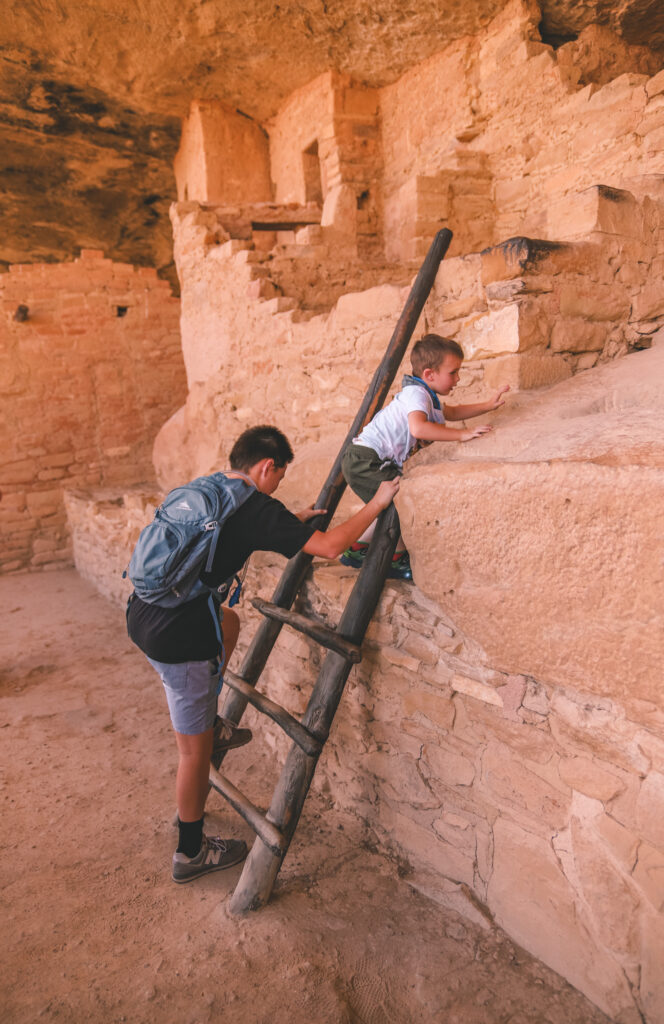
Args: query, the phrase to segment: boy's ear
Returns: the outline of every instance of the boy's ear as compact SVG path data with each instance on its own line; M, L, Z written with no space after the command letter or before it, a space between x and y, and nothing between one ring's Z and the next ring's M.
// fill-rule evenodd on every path
M261 460L259 464L259 478L263 480L266 479L274 467L274 459L270 458L266 458Z

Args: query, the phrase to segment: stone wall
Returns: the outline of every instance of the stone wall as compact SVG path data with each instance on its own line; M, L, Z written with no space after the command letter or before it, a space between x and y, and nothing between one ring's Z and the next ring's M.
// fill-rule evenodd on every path
M162 423L182 402L186 393L179 334L179 302L171 294L170 285L158 279L155 271L111 262L98 251L86 250L72 263L17 265L0 278L2 305L2 443L0 453L0 522L2 526L1 571L71 564L72 555L63 502L64 488L98 485L125 486L154 477L151 455L153 440Z
M174 163L178 199L182 201L193 200L203 203L227 204L268 201L272 198L267 135L254 121L221 103L212 101L193 101L189 114L183 123L180 145Z
M380 186L382 175L382 157L380 140L378 91L352 81L350 77L329 72L293 94L269 125L271 169L277 201L304 203L310 201L333 204L341 189L349 188L355 213L357 237L361 255L365 257L379 252L380 241Z
M541 42L538 29L540 14L537 5L512 0L482 34L456 43L416 67L380 93L386 220L397 217L403 188L423 175L438 181L437 201L429 191L428 224L443 220L456 232L453 255L478 249L519 233L554 240L567 237L547 214L552 201L594 184L629 187L630 178L661 169L664 146L664 74L655 74L661 66L655 55L639 47L629 48L606 31L587 29L582 39L556 50ZM457 161L483 157L491 177L491 207L486 198L486 184L474 168L464 177ZM413 223L410 238L401 240L401 255L422 254L423 232ZM606 80L609 67L615 77Z

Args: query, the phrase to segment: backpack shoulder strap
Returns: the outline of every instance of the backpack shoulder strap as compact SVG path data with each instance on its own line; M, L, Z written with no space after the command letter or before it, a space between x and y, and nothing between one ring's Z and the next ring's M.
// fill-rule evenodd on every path
M231 478L238 477L244 480L247 484L256 489L256 485L252 478L246 474L241 471L233 469L229 469L224 471L223 472L225 476Z

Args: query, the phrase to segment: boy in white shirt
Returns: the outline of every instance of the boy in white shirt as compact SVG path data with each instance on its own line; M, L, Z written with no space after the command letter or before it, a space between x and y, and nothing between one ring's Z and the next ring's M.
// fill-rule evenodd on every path
M365 426L344 453L342 472L351 489L365 502L372 498L381 482L402 474L403 462L420 447L435 441L468 441L490 431L490 425L459 429L446 426L446 421L461 421L492 411L503 405L502 395L509 390L509 385L502 386L493 398L487 402L456 406L441 405L438 396L449 394L458 382L460 368L464 358L463 350L455 341L433 334L427 334L413 346L411 357L412 375L404 375L401 392ZM340 560L342 564L361 569L373 530L373 525L359 540L346 549ZM388 577L413 581L409 557L400 537Z

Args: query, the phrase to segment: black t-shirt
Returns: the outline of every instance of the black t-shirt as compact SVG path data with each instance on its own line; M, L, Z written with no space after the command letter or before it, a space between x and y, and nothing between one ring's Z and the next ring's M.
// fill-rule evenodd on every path
M215 554L212 571L201 575L202 582L215 588L240 570L252 552L258 550L273 551L290 558L304 546L317 527L301 523L280 501L255 490L234 514L224 523ZM206 594L173 608L166 608L144 602L134 595L130 601L127 614L128 633L133 642L151 659L171 664L189 661L200 661L215 657L218 652L217 636Z

